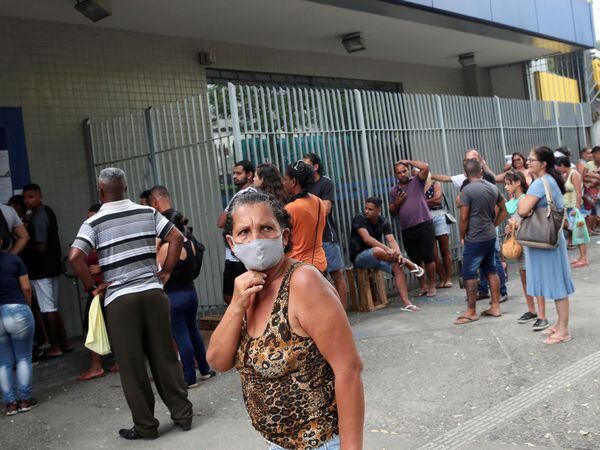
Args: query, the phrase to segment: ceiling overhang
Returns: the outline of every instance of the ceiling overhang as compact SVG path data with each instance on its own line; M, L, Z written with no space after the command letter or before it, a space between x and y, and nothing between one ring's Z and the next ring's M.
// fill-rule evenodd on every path
M375 0L145 0L111 1L113 15L96 23L90 22L73 8L76 0L3 0L3 7L0 13L5 16L65 23L99 29L113 29L209 41L225 42L294 51L337 55L358 60L372 59L459 68L458 55L474 52L476 64L481 67L504 65L528 60L554 53L572 51L582 48L572 44L448 15L438 14L418 8ZM366 50L348 55L341 44L341 36L353 32L361 32L366 42ZM210 43L202 47L211 50Z

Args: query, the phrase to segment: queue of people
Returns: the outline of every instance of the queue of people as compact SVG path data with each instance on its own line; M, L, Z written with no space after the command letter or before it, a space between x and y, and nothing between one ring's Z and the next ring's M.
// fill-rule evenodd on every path
M153 413L154 397L145 364L147 358L158 391L176 425L186 432L192 425L193 409L186 392L221 372L235 367L240 374L245 403L253 424L273 450L289 448L360 448L364 418L364 400L361 377L362 366L345 312L347 292L344 258L333 213L336 204L335 181L325 175L320 156L310 152L280 173L276 165L243 160L235 163L232 178L237 190L217 220L226 245L222 295L228 307L206 350L197 326L198 295L193 284L201 269L203 248L193 235L184 214L174 209L167 187L158 185L140 194L138 205L128 199L126 174L118 168L103 169L98 179L98 194L102 204L92 206L71 247L69 261L88 294L88 308L93 296L102 295L102 305L115 359L110 371L119 372L134 424L118 431L124 439L156 439L159 424ZM571 341L569 326L569 297L574 291L570 270L590 265L585 247L598 232L597 206L600 181L600 147L581 150L581 160L572 166L567 149L551 150L544 146L533 148L527 157L517 152L499 175L493 173L477 149L466 151L461 175L432 174L426 161L398 160L392 169L397 181L389 190L389 215L400 225L404 254L383 211L383 199L370 196L352 219L348 258L356 268L381 270L391 274L404 312L419 312L409 294L407 274L415 275L419 285L416 297L436 297L438 290L453 287L450 236L456 223L463 246L461 276L466 288L466 310L453 321L456 326L502 316L501 303L507 300L505 262L501 250L501 225L508 217L505 234L517 234L537 208L565 210L565 235L560 231L556 246L538 248L525 244L516 262L528 309L517 322L533 324L533 331L541 331L549 345ZM31 365L36 299L43 329L38 339L51 357L71 350L57 306L57 277L62 271L58 225L53 211L43 204L39 185L25 187L22 209L33 211L26 227L14 208L1 207L9 233L0 234L0 317L0 383L8 415L26 411L38 404L31 394ZM461 212L457 220L451 214L441 185L449 181L460 190L454 201ZM104 375L101 357L91 352L89 369L78 377L84 382ZM546 317L545 300L554 300L558 318L552 326ZM579 257L569 263L567 241L578 247ZM490 297L490 307L477 314L477 301ZM505 185L506 199L497 183Z

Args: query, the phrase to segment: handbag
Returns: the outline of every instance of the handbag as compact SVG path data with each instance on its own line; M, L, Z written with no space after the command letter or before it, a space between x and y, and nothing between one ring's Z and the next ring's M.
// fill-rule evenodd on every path
M513 221L511 227L510 231L507 235L501 249L502 250L502 254L505 258L515 260L521 256L522 252L522 246L516 241L515 236L516 222Z
M100 355L105 355L111 352L107 329L105 323L100 303L100 296L96 295L92 301L89 313L89 327L85 342L85 347Z
M444 216L445 220L448 225L456 224L457 222L456 218L450 213L448 212L450 209L447 201L445 195L443 195L443 200L445 204L446 208L446 212Z
M526 247L542 249L548 249L557 248L559 241L559 235L562 231L562 228L565 217L565 209L557 209L547 181L543 176L541 179L544 185L547 204L546 208L534 208L529 216L523 219L520 227L517 232L516 239L519 244Z

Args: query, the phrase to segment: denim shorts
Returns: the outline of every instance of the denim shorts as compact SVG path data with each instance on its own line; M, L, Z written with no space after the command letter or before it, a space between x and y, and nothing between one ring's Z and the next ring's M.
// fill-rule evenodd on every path
M478 270L481 270L481 277L485 277L490 274L497 274L497 268L495 260L496 246L496 238L490 240L481 242L471 242L465 241L463 253L463 257L461 275L464 280L479 279Z
M439 236L450 234L450 227L446 220L445 214L445 210L442 210L444 214L439 214L433 215L432 213L433 218L434 232L436 237Z
M354 267L362 269L375 269L379 270L384 271L391 274L393 266L391 262L382 261L378 259L374 256L374 248L370 248L359 253L356 257L354 263Z
M340 450L340 440L338 435L334 435L331 440L316 448L313 450ZM286 449L268 441L267 441L269 446L268 449L271 450L286 450Z
M327 263L327 267L326 271L329 273L338 271L344 269L344 262L340 245L335 242L323 242L322 246L325 252Z

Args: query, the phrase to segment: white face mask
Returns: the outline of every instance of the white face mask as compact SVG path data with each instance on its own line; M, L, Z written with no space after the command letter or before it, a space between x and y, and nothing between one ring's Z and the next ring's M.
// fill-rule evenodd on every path
M233 250L237 258L245 265L248 270L263 271L275 266L281 259L284 252L284 247L282 239L282 234L278 237L273 239L256 239L248 243L240 244L233 242L234 246Z

